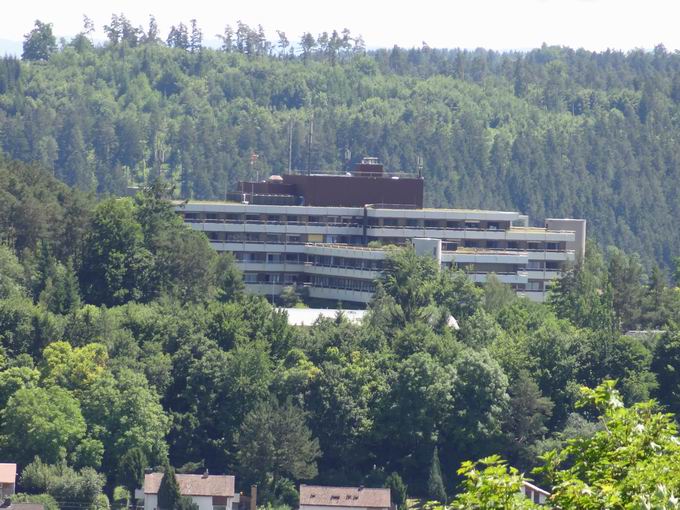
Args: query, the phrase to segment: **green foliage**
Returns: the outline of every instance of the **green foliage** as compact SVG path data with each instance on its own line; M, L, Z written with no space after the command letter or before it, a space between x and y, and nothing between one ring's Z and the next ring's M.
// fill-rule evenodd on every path
M144 476L145 470L148 465L147 458L142 449L138 448L131 448L121 456L118 465L118 482L123 485L127 489L131 499L134 497L135 490L143 486Z
M12 496L12 502L21 503L30 503L43 505L44 510L60 510L60 507L55 499L50 495L45 493L43 494L35 494L17 493Z
M673 329L663 334L657 343L652 364L653 371L657 374L659 386L657 393L659 399L661 403L668 407L671 412L676 413L680 413L680 331Z
M401 508L406 504L408 496L407 493L408 488L398 473L394 472L385 478L384 486L390 489L392 502L397 508Z
M553 486L551 501L560 508L672 508L680 486L678 467L680 463L680 447L677 441L677 428L672 416L658 411L653 401L639 403L629 408L624 407L620 394L614 389L615 382L610 380L594 389L582 388L583 397L579 402L579 406L589 406L599 411L602 428L592 436L571 440L563 449L546 453L543 457L545 465L537 471L550 480Z
M309 480L317 475L316 459L320 456L319 443L312 435L305 422L305 415L303 410L289 402L282 405L275 402L268 402L260 405L247 414L236 437L238 462L243 474L249 479L258 482L273 493L280 479L288 476L296 479Z
M0 438L2 451L7 455L11 455L18 463L27 464L37 455L51 463L58 462L75 449L85 435L86 427L78 402L68 391L57 386L46 388L20 388L11 396L2 412L2 425Z
M516 450L517 461L526 462L529 455L526 449L538 439L542 438L548 431L546 424L552 413L553 404L550 400L542 395L538 386L530 376L528 371L522 370L515 381L509 386L508 391L510 397L507 416L504 427L508 434L511 442Z
M89 507L97 507L101 496L105 480L103 476L97 473L94 469L87 467L77 471L63 463L57 464L45 464L37 456L34 461L26 466L21 473L21 486L26 490L33 493L47 493L58 502L74 502Z
M443 503L448 502L441 471L437 447L435 447L433 451L429 474L427 487L428 497L433 500Z
M236 265L234 256L229 252L221 252L218 256L215 262L214 272L216 281L215 285L217 289L217 299L224 302L237 299L243 294L245 287L242 274Z
M385 291L394 301L394 305L392 309L392 320L400 325L428 318L428 308L432 302L439 270L431 257L424 257L418 256L413 248L391 250L388 254L383 271L380 277L380 282Z
M83 257L79 277L84 298L87 302L95 304L115 305L142 298L147 282L151 265L151 255L143 245L143 233L134 216L134 203L128 199L110 199L100 203L95 210L90 231L84 241Z
M180 492L179 485L176 478L174 468L166 463L164 467L164 474L158 492L158 508L165 510L174 510L179 509L180 505L184 505Z
M497 313L506 306L510 305L518 297L514 291L509 285L502 283L498 277L493 272L487 276L484 286L484 307L486 311L495 314Z
M25 275L24 270L16 256L7 246L0 244L0 299L5 299L13 297L25 295L26 291L24 284Z
M509 466L498 456L491 456L482 459L475 463L468 461L464 462L457 473L465 478L463 485L464 491L457 495L452 504L452 508L460 510L489 510L493 509L504 510L538 509L542 507L532 502L522 493L523 483L527 479L514 468Z
M51 54L55 52L57 48L56 43L56 39L52 33L52 23L44 23L39 20L35 20L35 28L25 35L22 58L25 60L47 60Z

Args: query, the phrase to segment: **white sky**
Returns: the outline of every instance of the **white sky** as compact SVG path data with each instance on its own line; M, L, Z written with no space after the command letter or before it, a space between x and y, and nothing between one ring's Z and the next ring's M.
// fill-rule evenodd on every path
M112 12L123 13L136 25L147 26L149 14L155 14L164 39L170 25L196 18L206 39L214 39L214 34L221 33L227 23L233 26L238 19L252 26L262 24L271 40L276 38L276 29L283 30L291 41L297 42L304 31L319 32L348 27L354 35L361 34L369 48L399 46L420 46L424 40L432 47L510 49L530 49L546 43L594 50L644 48L650 49L661 42L670 50L680 49L680 2L676 0L429 0L225 0L212 2L204 0L118 0L114 2L86 0L20 0L10 2L0 17L0 39L20 41L31 28L36 18L53 23L56 36L72 36L81 30L83 13L94 21L98 31L95 38L104 38L100 27L109 21Z

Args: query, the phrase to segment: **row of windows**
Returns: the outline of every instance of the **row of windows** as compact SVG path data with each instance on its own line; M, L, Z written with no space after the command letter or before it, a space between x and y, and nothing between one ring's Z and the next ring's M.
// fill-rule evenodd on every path
M300 276L296 273L258 273L246 272L243 276L244 283L249 284L264 284L279 285L277 284L291 285L296 283L300 280Z
M207 231L206 235L211 241L232 242L248 242L282 244L298 244L308 242L316 242L361 245L363 241L362 236L358 236L327 234L289 234L246 232L223 232ZM445 251L456 251L460 247L468 248L485 249L543 251L563 251L567 248L564 242L482 240L466 239L464 240L443 240L441 248ZM403 244L409 239L401 237L402 238L368 238L369 241L374 240L380 242L384 245L393 244Z
M185 222L196 222L259 223L306 225L355 225L360 226L364 224L364 216L331 216L258 214L232 213L204 213L188 212L183 214ZM398 218L385 218L369 217L366 225L373 227L426 228L443 229L506 230L510 227L510 222L476 221L468 221L460 220L449 221L442 219Z
M377 271L381 271L384 266L384 260L379 260L359 259L355 258L331 256L310 255L298 253L275 253L253 252L235 252L236 261L245 263L300 264L309 263L315 266L343 268Z
M375 286L373 282L364 280L357 280L349 278L334 277L314 275L311 282L313 287L328 288L342 290L348 290L364 292L375 292Z

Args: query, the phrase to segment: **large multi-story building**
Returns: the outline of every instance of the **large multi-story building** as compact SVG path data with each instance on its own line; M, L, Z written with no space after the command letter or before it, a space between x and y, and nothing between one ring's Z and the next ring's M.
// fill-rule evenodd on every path
M190 201L177 207L185 222L195 229L204 231L215 250L232 252L243 274L247 290L274 297L286 286L296 286L307 298L365 304L370 300L390 246L413 243L418 251L431 254L445 267L455 266L464 269L475 282L483 283L491 272L521 294L537 301L544 300L549 282L560 275L566 266L585 252L586 220L568 219L546 219L544 227L530 227L528 217L516 212L460 209L432 209L423 207L423 178L412 174L388 174L373 158L367 158L352 171L342 174L288 174L257 182L240 182L238 192L228 194L225 201Z

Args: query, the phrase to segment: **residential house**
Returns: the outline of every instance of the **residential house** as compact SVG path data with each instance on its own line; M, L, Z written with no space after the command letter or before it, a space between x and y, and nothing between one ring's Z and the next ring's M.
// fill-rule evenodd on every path
M4 500L14 495L16 482L16 463L0 463L0 499Z
M206 472L202 475L190 474L176 474L181 496L189 497L198 506L199 510L234 510L238 507L239 495L235 493L235 477L227 475L211 475ZM143 492L144 510L158 510L158 493L164 473L154 472L145 475Z
M331 508L338 510L388 510L392 509L390 489L384 488L341 487L317 486L301 484L300 489L299 510L327 510Z

